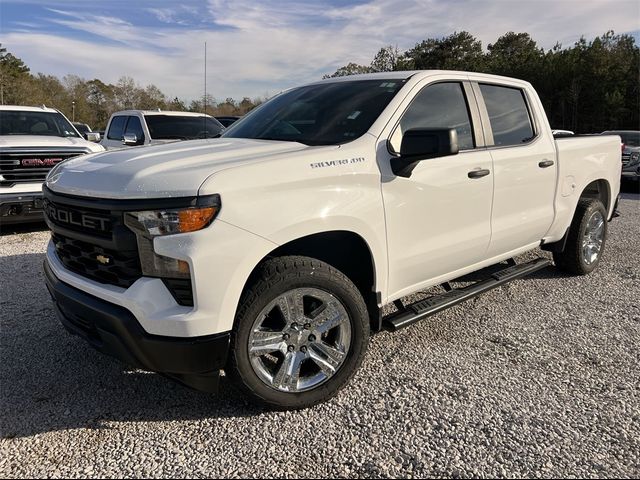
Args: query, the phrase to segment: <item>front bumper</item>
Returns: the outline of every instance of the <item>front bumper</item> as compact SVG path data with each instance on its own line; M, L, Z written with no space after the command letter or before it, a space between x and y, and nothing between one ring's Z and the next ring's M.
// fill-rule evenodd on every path
M132 312L123 307L106 301L86 293L63 282L56 277L46 260L44 268L47 287L53 299L57 315L66 329L71 333L82 337L92 346L103 353L113 356L130 365L157 372L198 390L213 392L217 390L220 370L225 366L229 349L230 333L226 332L202 337L184 338L169 337L147 334Z
M36 222L43 220L43 195L40 193L30 193L28 194L0 194L0 224Z

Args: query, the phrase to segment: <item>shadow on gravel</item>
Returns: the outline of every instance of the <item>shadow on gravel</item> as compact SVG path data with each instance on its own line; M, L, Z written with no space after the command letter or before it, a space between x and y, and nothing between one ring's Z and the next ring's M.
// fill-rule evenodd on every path
M45 222L41 220L41 222L22 223L16 224L4 224L0 223L0 236L4 236L9 235L35 232L44 231L48 228Z
M132 369L94 350L80 338L68 334L55 315L44 281L42 270L43 254L28 254L0 258L0 401L0 438L24 437L51 431L84 428L99 430L108 427L108 422L162 421L254 416L266 411L265 407L253 405L223 377L218 395L209 395L189 389L159 375Z

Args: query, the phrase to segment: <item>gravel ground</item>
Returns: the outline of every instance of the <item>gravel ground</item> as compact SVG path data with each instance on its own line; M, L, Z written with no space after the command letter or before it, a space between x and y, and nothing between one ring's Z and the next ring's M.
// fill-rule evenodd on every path
M627 193L620 206L623 216L612 223L603 265L594 274L580 278L567 277L549 268L446 311L400 332L374 335L365 362L353 382L330 402L302 412L275 412L253 406L224 380L218 397L194 392L154 374L131 370L91 349L81 340L66 333L55 318L40 271L48 233L36 231L0 237L0 373L1 401L0 476L5 477L271 477L434 477L640 477L640 257L640 195Z

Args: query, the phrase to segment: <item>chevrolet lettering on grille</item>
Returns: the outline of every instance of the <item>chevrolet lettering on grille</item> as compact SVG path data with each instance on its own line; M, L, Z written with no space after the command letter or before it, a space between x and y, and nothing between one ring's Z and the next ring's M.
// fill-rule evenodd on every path
M108 219L78 211L63 209L49 202L45 202L44 207L45 212L48 218L52 221L59 224L66 224L94 230L107 231L109 230L110 223Z

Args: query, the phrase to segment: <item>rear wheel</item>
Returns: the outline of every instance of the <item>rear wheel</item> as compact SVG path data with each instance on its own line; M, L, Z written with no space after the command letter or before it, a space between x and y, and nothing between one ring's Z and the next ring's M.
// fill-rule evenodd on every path
M303 408L325 401L337 393L351 378L362 361L368 342L369 333L368 314L360 292L345 275L323 262L306 257L282 257L269 260L261 267L260 274L244 293L237 316L232 337L232 351L229 368L231 376L255 398L280 408Z
M581 275L588 274L598 266L603 253L606 240L607 228L607 212L601 201L596 199L583 199L579 201L568 235L567 242L564 252L557 252L553 254L554 262L558 268L572 274Z

